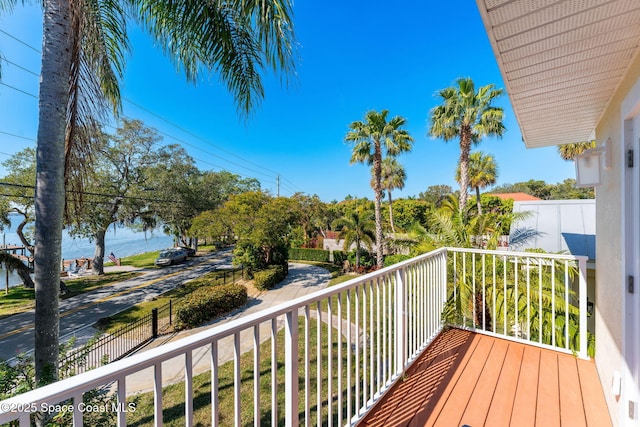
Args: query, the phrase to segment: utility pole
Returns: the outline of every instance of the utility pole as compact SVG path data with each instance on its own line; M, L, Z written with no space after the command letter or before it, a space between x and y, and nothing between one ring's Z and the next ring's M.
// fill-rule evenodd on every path
M279 173L276 177L277 187L277 197L280 197L280 178Z

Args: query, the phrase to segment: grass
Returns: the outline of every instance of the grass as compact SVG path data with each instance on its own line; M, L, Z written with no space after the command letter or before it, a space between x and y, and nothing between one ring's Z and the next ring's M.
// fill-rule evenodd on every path
M132 272L113 272L98 276L86 276L76 279L66 280L65 283L70 292L62 296L61 299L66 299L84 293L89 292L113 283L131 279L140 275L142 273ZM28 311L35 307L35 294L34 289L27 289L20 285L11 287L8 294L0 293L0 318Z
M331 356L334 364L332 385L334 425L343 424L337 422L337 394L341 392L343 396L343 407L346 407L346 389L337 391L337 333L334 328L332 332L332 346L330 350L324 341L321 350L321 379L322 412L324 421L328 415L327 401L328 385L327 361ZM240 356L241 387L240 396L241 426L252 426L255 415L253 397L254 378L253 351L249 351ZM211 426L211 372L206 372L193 377L193 386L194 426ZM269 339L260 345L260 395L261 401L259 417L263 426L271 425L271 340ZM218 392L219 406L219 420L221 426L232 426L234 410L233 360L219 366L219 388ZM185 398L184 383L180 382L163 388L163 422L165 426L185 426ZM311 368L308 374L311 386L308 398L311 403L310 422L315 425L317 417L317 392L316 383L318 371L317 321L310 319L310 342L309 351ZM135 403L136 410L127 414L127 425L140 427L153 425L154 396L152 392L128 397L128 403ZM276 338L277 356L277 379L278 425L284 425L284 401L285 397L284 378L284 333L281 329ZM299 370L299 408L300 420L304 419L305 392L304 387L306 376L304 369L304 340L301 339L298 350L300 355ZM299 336L304 337L304 318L299 318ZM346 366L346 343L343 338L342 343L343 366ZM321 329L322 339L326 340L328 329L323 322ZM346 377L346 369L344 369L343 384Z
M121 265L125 265L132 266L139 268L145 268L156 267L154 263L158 256L161 251L151 251L153 252L148 252L121 258ZM111 262L109 262L104 265L115 265Z
M232 281L234 277L237 281L241 276L241 272L236 272L234 276L232 272L227 270L221 270L208 273L196 279L187 282L157 297L150 301L145 301L119 313L101 320L99 326L103 331L110 332L119 329L149 314L153 308L158 308L167 304L172 300L175 302L189 294L204 285L210 285L217 280L219 284L228 283Z

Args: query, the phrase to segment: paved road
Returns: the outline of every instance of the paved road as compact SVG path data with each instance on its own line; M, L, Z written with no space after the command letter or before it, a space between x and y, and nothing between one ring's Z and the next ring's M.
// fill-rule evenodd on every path
M60 331L61 341L75 335L80 343L92 337L96 331L92 326L98 319L115 314L135 304L165 292L187 280L200 276L214 269L231 267L231 251L224 251L215 254L194 258L185 263L160 269L153 269L136 278L106 286L97 290L60 301ZM11 316L0 320L0 358L7 360L23 352L28 352L33 349L34 333L33 329L35 313L32 311Z

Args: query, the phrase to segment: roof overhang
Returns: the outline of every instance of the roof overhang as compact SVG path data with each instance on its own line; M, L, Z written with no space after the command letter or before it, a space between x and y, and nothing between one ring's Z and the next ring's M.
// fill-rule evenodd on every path
M476 0L526 145L530 148L594 140L596 126L634 58L638 55L640 43L640 0Z

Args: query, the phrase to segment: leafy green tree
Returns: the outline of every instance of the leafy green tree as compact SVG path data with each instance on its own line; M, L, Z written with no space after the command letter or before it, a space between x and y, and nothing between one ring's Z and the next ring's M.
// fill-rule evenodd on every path
M432 204L435 208L439 208L447 197L454 193L453 192L451 186L447 185L432 185L434 186L429 186L425 192L421 192L418 197Z
M70 193L71 197L82 197L83 201L77 203L81 208L74 216L69 229L70 234L88 238L96 243L91 272L98 275L104 274L105 239L106 233L110 226L116 224L128 225L146 217L145 212L147 205L142 197L137 197L136 189L145 187L148 183L148 178L144 171L156 163L153 146L161 140L156 131L143 125L141 121L124 119L113 135L102 135L103 142L98 151L93 153L94 160L92 173L88 175L89 180L86 186L88 193Z
M576 179L569 178L551 187L550 196L552 200L584 199L591 199L595 198L594 188L580 188L576 187Z
M356 268L360 268L361 251L363 247L371 251L372 245L375 238L375 222L371 220L370 214L361 214L356 211L350 211L344 217L337 219L334 223L334 227L339 230L337 241L343 240L343 249L348 252L351 246L355 244L356 260Z
M498 169L493 156L485 154L484 152L472 152L469 157L469 163L468 182L470 187L475 189L478 214L482 216L482 207L480 193L480 189L495 184L498 174ZM461 179L460 166L459 164L456 173L456 181L460 182Z
M327 220L327 208L325 203L321 201L317 195L310 196L300 193L296 193L291 198L295 205L298 213L299 222L302 232L303 245L308 245L312 237L322 230Z
M467 192L469 185L469 156L472 144L477 144L486 136L494 136L501 137L505 130L503 122L503 109L492 105L495 100L503 93L502 89L495 89L493 84L480 87L476 93L474 82L469 78L461 78L456 81L456 85L441 90L437 93L443 102L431 110L429 133L432 137L442 138L446 142L455 139L459 139L460 151L460 185L459 208L462 213L466 210Z
M406 172L403 166L393 157L387 157L382 160L381 177L381 181L382 189L387 192L389 203L389 218L391 229L394 234L396 232L393 219L393 208L392 191L396 189L403 189L406 178Z
M384 239L382 225L381 205L382 193L382 165L383 151L389 156L393 157L411 150L413 139L406 130L402 129L406 122L402 116L396 116L387 121L388 109L380 112L372 111L366 112L364 121L354 121L349 126L350 130L345 137L345 142L353 144L353 149L350 163L365 163L372 166L373 175L374 205L376 232L376 259L378 267L383 267L383 245Z
M39 124L37 136L37 155L35 207L35 271L36 295L35 370L38 385L57 380L59 323L58 310L58 267L61 256L61 240L65 202L65 182L80 175L71 172L71 166L86 164L82 155L84 144L76 144L86 124L90 124L92 114L86 115L86 104L106 99L118 112L120 99L117 79L123 73L125 53L128 49L127 25L137 22L147 31L190 81L197 82L202 72L215 70L235 97L239 110L246 114L264 96L260 72L265 67L283 70L287 73L293 71L293 52L295 45L292 21L292 6L289 1L269 0L262 2L206 2L191 0L184 2L142 0L125 2L72 2L68 0L44 0L42 4L44 12L42 62L39 96ZM18 2L14 0L1 0L2 11L9 13Z
M19 225L15 231L24 247L33 255L34 247L32 239L27 237L25 228L34 221L34 195L33 186L35 185L36 167L35 149L29 147L15 154L1 164L9 173L2 178L3 186L3 197L0 206L0 226L10 226L8 215L10 213L18 214L21 218Z

